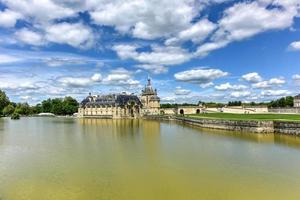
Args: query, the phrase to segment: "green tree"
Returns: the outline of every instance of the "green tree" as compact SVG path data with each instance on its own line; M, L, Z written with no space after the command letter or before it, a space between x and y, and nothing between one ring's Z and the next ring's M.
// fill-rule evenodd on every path
M11 104L7 105L3 110L3 115L8 116L12 115L14 113L15 109L15 107Z
M28 103L18 103L15 109L15 113L22 115L23 115L27 116L31 114L31 109Z
M64 113L63 108L63 104L62 99L58 98L54 99L52 101L52 108L51 113L55 114L56 115L63 115Z
M44 100L42 103L42 112L49 113L52 111L52 100L50 99L46 99L48 100Z
M42 105L41 104L37 104L37 105L31 107L31 110L32 114L38 114L42 112Z
M8 105L9 105L10 102L9 99L4 91L0 90L0 115L1 115L4 108Z
M78 111L79 104L76 99L75 99L71 97L65 97L63 101L63 107L64 115L72 115Z

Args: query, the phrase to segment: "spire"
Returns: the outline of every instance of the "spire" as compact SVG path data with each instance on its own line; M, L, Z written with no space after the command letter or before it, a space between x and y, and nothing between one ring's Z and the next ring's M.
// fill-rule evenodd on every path
M147 86L151 86L151 80L149 74L148 75L148 80L147 78L148 82Z

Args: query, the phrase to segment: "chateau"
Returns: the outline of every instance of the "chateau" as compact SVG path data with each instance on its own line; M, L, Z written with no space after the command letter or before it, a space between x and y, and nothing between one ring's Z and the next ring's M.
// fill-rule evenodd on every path
M160 111L160 99L157 95L157 90L152 88L151 81L148 77L148 83L142 91L141 98L133 94L128 95L124 93L120 94L116 94L102 95L92 96L90 93L81 103L78 112L78 117L85 117L108 118L136 118L141 117L145 115L158 115Z
M294 97L294 107L296 108L300 108L300 94Z

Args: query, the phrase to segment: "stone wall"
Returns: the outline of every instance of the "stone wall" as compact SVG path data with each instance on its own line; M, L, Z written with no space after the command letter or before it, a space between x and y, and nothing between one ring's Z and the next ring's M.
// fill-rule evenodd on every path
M179 121L190 124L205 128L217 129L233 131L251 132L258 133L273 133L274 131L273 121L254 121L234 120L230 120L210 119L194 119L179 117L175 117L176 120Z
M285 134L290 135L295 135L300 136L300 123L298 122L288 122L278 121L274 121L274 132L277 133Z
M269 112L272 113L277 113L292 114L300 114L300 108L293 107L295 108L269 108Z
M261 133L270 134L268 133L282 134L300 136L300 122L296 122L274 121L259 121L251 120L247 121L243 120L234 120L212 119L194 119L182 117L174 116L151 116L151 118L146 117L148 119L171 120L177 120L175 121L186 123L204 128L216 129L232 131L250 132L257 133Z

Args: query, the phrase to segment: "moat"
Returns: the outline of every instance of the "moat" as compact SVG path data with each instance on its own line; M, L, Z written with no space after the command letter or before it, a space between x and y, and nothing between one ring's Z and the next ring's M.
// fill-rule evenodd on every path
M168 199L177 200L219 199L238 200L269 199L276 200L287 199L292 200L300 199L300 174L299 170L300 162L300 137L269 134L260 134L233 132L227 132L219 130L208 130L173 122L166 122L137 119L133 120L89 119L61 118L26 118L16 121L5 118L0 119L0 200L83 200L87 199L120 200L164 200Z

